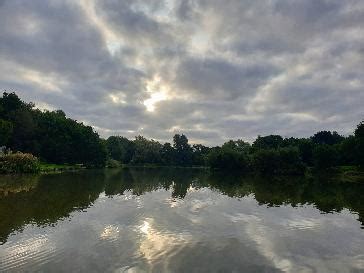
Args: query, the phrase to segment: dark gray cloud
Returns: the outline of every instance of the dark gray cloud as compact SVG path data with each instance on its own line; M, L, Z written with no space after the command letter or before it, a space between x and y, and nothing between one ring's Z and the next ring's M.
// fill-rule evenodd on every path
M62 109L71 117L94 126L101 135L121 134L130 137L140 134L162 141L170 140L175 132L186 133L192 141L219 145L228 138L254 139L257 134L281 134L287 136L310 135L321 129L335 129L344 134L350 133L355 125L363 119L364 91L364 3L360 0L289 0L271 1L163 0L50 1L0 0L0 89L18 92L23 99L34 102L43 108Z

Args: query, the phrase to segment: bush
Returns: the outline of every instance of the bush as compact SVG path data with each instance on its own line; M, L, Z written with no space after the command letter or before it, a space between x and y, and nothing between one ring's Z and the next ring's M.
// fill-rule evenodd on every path
M109 168L119 168L121 165L122 164L118 161L113 159L108 159L106 163L106 167Z
M13 153L2 155L0 157L0 173L12 174L19 173L35 173L39 172L40 168L39 162L37 158L31 154L18 152L17 153Z

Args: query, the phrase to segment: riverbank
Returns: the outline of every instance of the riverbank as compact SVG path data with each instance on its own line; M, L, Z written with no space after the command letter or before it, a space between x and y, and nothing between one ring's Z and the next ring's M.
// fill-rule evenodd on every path
M318 170L309 166L302 175L291 175L294 176L299 176L309 178L319 177L321 176L329 178L333 180L351 183L364 183L364 170L356 166L340 166L324 170ZM147 164L140 165L132 164L120 164L117 166L112 167L107 165L104 169L187 169L204 170L214 172L214 171L219 172L226 173L226 170L218 169L213 169L209 167L205 166L183 166L169 165ZM39 165L39 173L43 174L52 173L57 173L77 171L90 169L81 164L53 164L42 162ZM246 172L244 172L238 170L234 171L228 171L228 173L242 174ZM258 175L258 173L254 172L247 172L246 175ZM280 176L278 175L266 175L267 177ZM14 173L12 174L6 174L6 176L12 176L16 174ZM16 173L20 175L22 173Z
M55 173L67 171L74 171L87 169L81 164L54 164L44 163L40 163L40 165L39 167L40 173Z

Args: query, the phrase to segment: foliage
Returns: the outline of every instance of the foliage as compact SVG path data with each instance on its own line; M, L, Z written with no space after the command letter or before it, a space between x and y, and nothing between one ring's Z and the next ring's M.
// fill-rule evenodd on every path
M285 147L287 148L282 148L278 150L279 154L279 167L278 172L284 174L291 174L296 175L303 174L305 170L305 166L300 156L299 148L295 147Z
M247 171L249 168L249 162L245 154L244 153L240 153L230 148L229 148L223 147L225 148L216 148L212 150L209 154L208 159L208 163L210 167L215 168L223 169L236 170Z
M78 163L91 167L101 167L105 165L106 155L106 150L97 133L93 131L92 127L88 126L66 117L65 113L61 110L53 111L42 111L35 109L32 103L28 104L20 100L18 96L14 93L7 93L5 92L0 100L0 118L8 123L12 125L11 136L6 144L11 150L31 153L48 162L60 164L69 163L74 164Z
M206 165L207 158L210 151L210 148L205 146L201 144L194 144L192 147L192 164L197 166L201 166Z
M338 155L337 151L334 146L332 146L327 144L323 144L315 147L313 154L314 162L314 166L319 169L325 169L336 166L338 162Z
M357 146L357 140L354 136L350 136L346 138L339 144L337 144L336 148L337 148L339 155L339 161L340 165L354 165L356 164L357 154L358 153Z
M134 141L134 148L135 146L134 154L131 161L134 164L142 164L149 163L156 164L161 163L161 155L162 145L158 142L153 140L149 140L145 138L142 136L137 136Z
M13 131L13 124L10 122L0 119L0 146L7 146L12 135Z
M175 164L178 165L185 166L192 165L192 149L190 145L188 144L188 140L186 136L182 134L183 135L176 134L173 138L173 146L176 152L175 155Z
M253 161L252 159L253 164L253 168L258 172L265 174L272 174L277 173L277 172L279 165L279 154L277 150L271 149L264 149L258 151L253 154Z
M268 136L263 136L265 137L260 136L254 141L252 146L254 150L269 149L276 149L283 145L283 139L281 136L277 135L270 135Z
M174 163L175 157L175 151L171 144L167 142L162 146L161 153L161 158L163 165L170 165Z
M304 174L305 167L299 155L298 149L293 147L287 147L278 149L260 150L253 155L253 161L252 165L255 170L263 174Z
M121 165L119 161L112 159L108 159L106 162L106 167L109 168L119 168Z
M106 141L106 146L109 157L113 159L121 162L125 164L129 163L132 159L134 152L135 148L133 142L124 137L118 136L110 136Z
M321 131L319 132L318 132L311 137L311 140L316 144L324 144L331 145L336 144L340 142L345 138L341 136L335 131L331 133L330 131Z
M357 149L356 154L356 162L359 166L364 167L364 121L362 121L357 127L354 133L356 141L357 141L356 148Z
M300 139L300 140L298 143L298 147L300 156L302 160L306 165L311 166L313 165L313 153L314 145L311 139Z
M183 134L177 134L173 136L173 143L162 143L138 135L133 141L121 136L111 136L105 140L100 138L93 128L75 120L68 118L62 110L50 111L41 111L35 108L33 103L27 103L23 101L14 93L4 93L0 100L0 146L5 146L11 150L31 153L45 162L55 164L80 164L87 167L103 167L107 163L110 167L118 162L125 164L150 165L199 166L208 166L212 168L246 171L253 169L262 173L279 174L283 173L292 174L299 174L304 172L305 166L313 166L323 169L339 165L347 165L364 166L364 126L363 122L358 125L353 136L343 137L336 132L326 131L321 131L308 138L284 138L279 135L258 136L252 145L240 139L236 140L229 140L219 147L210 148L200 144L190 144L188 138Z
M35 173L39 172L39 162L37 158L30 154L26 153L16 152L18 153L13 153L5 154L0 156L0 173L9 173L13 174L18 173Z
M248 154L251 150L251 145L247 142L242 141L244 140L239 139L235 141L233 140L229 140L229 141L224 143L222 146L223 149L230 149L240 153L243 153Z

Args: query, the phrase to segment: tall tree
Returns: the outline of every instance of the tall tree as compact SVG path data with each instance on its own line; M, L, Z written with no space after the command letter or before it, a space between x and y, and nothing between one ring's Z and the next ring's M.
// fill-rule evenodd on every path
M176 151L175 164L180 165L186 166L192 164L192 151L191 147L188 143L188 138L183 134L175 134L173 138L173 146Z

